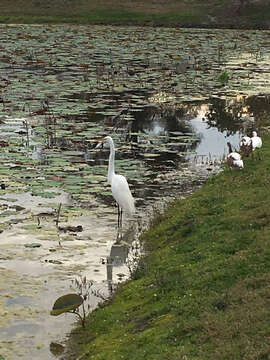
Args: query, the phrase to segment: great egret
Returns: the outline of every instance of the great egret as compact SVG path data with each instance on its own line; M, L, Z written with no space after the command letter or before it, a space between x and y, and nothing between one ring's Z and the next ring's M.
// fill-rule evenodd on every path
M230 142L227 142L228 147L229 149L229 153L227 157L227 164L231 167L240 168L240 169L244 167L243 161L240 154L232 150L232 147Z
M130 191L128 183L125 177L121 175L115 174L114 167L115 155L115 151L113 139L109 136L106 136L102 141L109 145L110 149L109 161L108 172L108 181L111 186L111 189L113 197L117 203L118 207L118 229L122 229L122 215L123 211L131 215L135 213L134 199Z

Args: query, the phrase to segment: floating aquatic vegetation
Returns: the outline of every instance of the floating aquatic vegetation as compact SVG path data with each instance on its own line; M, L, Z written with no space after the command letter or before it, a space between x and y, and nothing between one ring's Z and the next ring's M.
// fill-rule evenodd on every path
M23 245L27 248L37 248L43 246L39 243L28 243Z

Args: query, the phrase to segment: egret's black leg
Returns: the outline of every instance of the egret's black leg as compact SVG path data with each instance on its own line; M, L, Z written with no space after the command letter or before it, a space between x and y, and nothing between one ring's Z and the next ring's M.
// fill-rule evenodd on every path
M120 227L120 212L121 214L120 210L121 212L119 205L118 206L118 230Z
M120 208L120 227L122 230L122 215L123 213L122 208Z
M118 224L117 239L117 243L120 239L121 241L122 235L122 208L120 208L119 204L118 206Z

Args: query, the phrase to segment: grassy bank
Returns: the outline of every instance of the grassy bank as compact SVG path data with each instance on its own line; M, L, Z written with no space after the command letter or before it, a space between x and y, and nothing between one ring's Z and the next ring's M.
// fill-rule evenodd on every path
M209 180L205 186L183 201L178 201L162 216L156 220L156 224L142 238L147 250L147 255L142 261L132 281L125 284L118 291L112 303L93 312L88 322L86 330L77 329L71 342L71 347L76 354L70 355L67 359L117 360L121 359L136 360L192 359L205 360L231 359L235 360L254 359L267 360L270 355L270 273L270 215L269 211L270 195L270 135L264 137L263 160L246 159L244 171L227 170Z
M45 1L39 0L2 0L0 6L0 22L5 23L69 23L90 24L145 25L214 27L217 28L222 27L245 28L269 28L270 24L270 5L269 0L250 0L241 7L239 0L207 0L203 1L197 0L192 0L188 1L182 0L178 1L172 0L148 0L144 1L138 0L133 1L129 0L124 1L120 0L49 0Z

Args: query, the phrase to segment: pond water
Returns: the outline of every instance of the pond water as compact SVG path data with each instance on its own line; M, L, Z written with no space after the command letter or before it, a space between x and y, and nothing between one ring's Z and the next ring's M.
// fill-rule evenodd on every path
M207 102L185 103L182 108L176 110L168 106L162 109L156 106L149 106L136 114L132 129L128 132L116 131L114 135L117 151L116 167L123 173L128 173L132 191L136 199L137 215L135 219L126 219L124 239L121 245L114 244L116 237L116 213L110 193L108 194L105 176L95 183L97 189L104 188L94 194L87 206L84 198L80 201L59 188L44 189L52 195L47 198L28 192L9 192L8 181L6 189L1 189L0 204L7 213L2 212L1 219L4 231L0 234L1 310L1 353L9 359L26 358L53 359L55 351L61 352L61 344L75 320L70 314L53 317L48 315L57 297L76 290L71 281L80 276L85 276L95 282L93 289L95 294L91 296L91 307L94 308L101 299L109 295L112 285L129 277L129 265L126 261L130 245L135 244L140 231L148 225L145 221L145 213L150 214L156 206L178 197L183 197L206 180L210 173L218 172L222 161L227 153L226 144L228 140L237 148L243 131L250 131L255 125L263 122L264 118L254 118L252 109L258 98L244 100L243 108L250 101L249 110L239 118L228 111L228 101L217 99ZM91 169L107 169L108 149L96 149L90 141L92 149L87 150L86 157L84 152L74 151L71 157L71 149L60 154L70 162L70 167L84 164ZM60 202L64 213L60 215L60 226L81 226L83 231L57 232L54 221L56 217L55 210ZM48 165L36 163L39 175L44 180ZM38 243L40 247L26 249L25 244ZM230 108L234 109L233 103L238 107L237 99L229 99ZM107 264L108 256L114 260L111 269ZM268 100L265 97L265 110L269 115ZM53 167L53 159L47 151L48 160ZM145 176L140 178L137 173L141 174L141 167ZM10 118L11 125L17 122ZM14 177L18 176L14 168ZM223 120L218 111L223 113ZM5 125L10 121L6 118ZM74 160L77 156L82 159Z
M269 86L269 65L268 32L207 31L166 29L145 29L101 27L51 26L15 26L2 27L0 67L0 79L2 91L0 127L0 296L0 354L6 359L54 359L61 354L66 336L74 324L75 318L70 314L54 317L49 315L54 302L60 296L77 290L73 280L83 277L94 281L90 303L91 309L108 296L116 284L127 279L140 251L139 235L151 222L151 217L176 198L184 198L213 174L219 172L227 150L227 140L238 150L240 136L256 129L261 136L269 127L270 100L268 95L255 95ZM116 144L116 171L127 177L136 202L136 217L124 219L124 234L122 244L115 244L117 233L117 212L106 178L109 152L107 148L97 148L99 137L111 134ZM229 83L216 79L225 71L230 75ZM183 47L180 57L178 43L190 45Z

